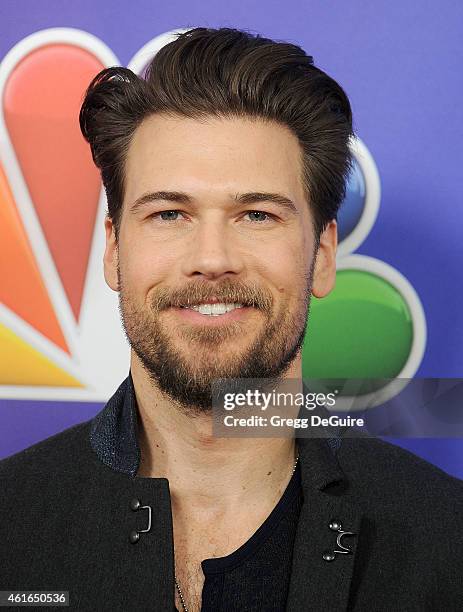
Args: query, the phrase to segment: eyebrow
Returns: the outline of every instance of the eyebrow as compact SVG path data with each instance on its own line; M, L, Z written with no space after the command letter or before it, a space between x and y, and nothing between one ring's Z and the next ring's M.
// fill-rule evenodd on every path
M299 212L294 202L289 198L283 195L277 193L257 192L248 192L250 193L236 194L233 198L237 204L243 205L249 205L261 202L270 202L299 216ZM142 194L130 207L130 212L135 213L150 203L157 201L167 201L182 204L191 204L194 200L187 194L182 192L172 191L158 191Z

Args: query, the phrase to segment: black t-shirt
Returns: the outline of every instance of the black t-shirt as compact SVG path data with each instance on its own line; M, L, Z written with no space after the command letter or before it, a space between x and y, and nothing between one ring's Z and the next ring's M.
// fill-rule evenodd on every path
M228 556L203 560L201 564L205 578L202 593L202 603L201 612L285 612L291 569L294 540L303 498L301 483L300 468L299 463L280 500L265 521L250 538L246 543Z

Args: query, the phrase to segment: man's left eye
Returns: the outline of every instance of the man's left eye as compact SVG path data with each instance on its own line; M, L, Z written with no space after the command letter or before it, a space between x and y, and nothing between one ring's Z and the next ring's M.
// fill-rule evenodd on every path
M261 221L267 222L270 221L274 220L274 216L269 213L262 211L249 211L245 214L250 215L266 216L266 219L262 219L262 217L259 219L253 219L252 222Z

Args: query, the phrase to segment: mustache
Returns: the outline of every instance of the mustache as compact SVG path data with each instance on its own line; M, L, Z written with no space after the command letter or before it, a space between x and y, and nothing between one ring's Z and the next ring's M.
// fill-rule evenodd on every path
M273 304L273 298L271 294L260 287L256 284L249 285L228 281L218 284L212 284L209 282L197 282L175 290L164 288L157 290L152 302L153 309L159 311L171 307L179 307L199 304L213 298L217 298L218 302L233 303L239 303L245 306L251 306L269 312Z

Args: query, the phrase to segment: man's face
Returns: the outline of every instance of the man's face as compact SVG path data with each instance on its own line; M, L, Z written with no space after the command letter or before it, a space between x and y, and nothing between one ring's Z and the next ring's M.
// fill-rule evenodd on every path
M127 155L125 191L118 242L111 221L106 219L105 278L112 289L119 290L121 316L125 331L134 353L157 386L186 410L197 413L211 408L211 382L218 378L271 378L283 376L300 352L305 332L311 292L318 277L319 294L327 294L334 282L335 221L331 224L320 261L314 257L315 243L311 215L301 180L301 151L296 137L285 127L274 122L237 118L199 120L159 115L148 117L136 130ZM222 315L219 310L198 312L184 306L214 302L242 305Z

